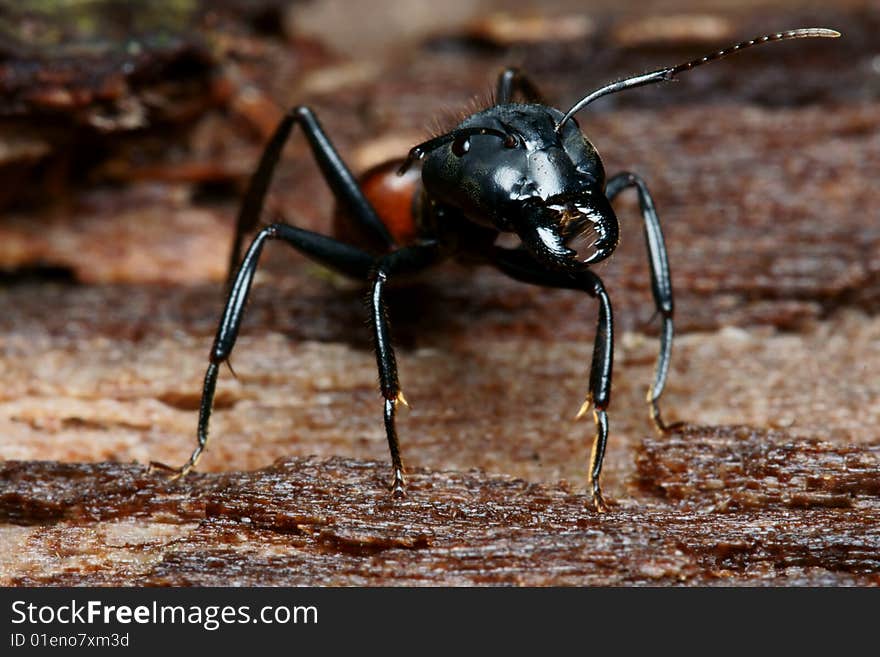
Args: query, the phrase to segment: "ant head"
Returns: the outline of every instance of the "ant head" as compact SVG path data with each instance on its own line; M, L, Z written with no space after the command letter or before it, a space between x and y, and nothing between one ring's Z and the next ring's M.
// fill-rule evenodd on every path
M683 63L616 81L590 92L564 113L542 105L502 104L470 116L454 130L418 145L411 150L400 171L404 172L414 160L424 158L423 183L431 198L458 209L473 222L518 234L526 248L547 265L563 269L576 269L608 257L616 246L618 237L617 220L604 193L604 169L596 151L579 130L573 116L600 97L629 89L670 80L690 70L760 44L806 38L836 38L841 34L828 28L804 28L760 36ZM596 234L591 254L584 259L571 247L584 232Z
M425 149L422 178L426 191L432 199L458 210L471 221L500 231L518 233L524 246L548 265L558 268L577 268L608 256L617 244L617 222L604 195L605 173L598 153L572 120L557 131L556 126L563 117L563 112L541 105L506 104L490 108L469 117L449 133L417 147L411 158L420 157L419 148ZM587 232L597 235L590 257L583 258L568 245Z

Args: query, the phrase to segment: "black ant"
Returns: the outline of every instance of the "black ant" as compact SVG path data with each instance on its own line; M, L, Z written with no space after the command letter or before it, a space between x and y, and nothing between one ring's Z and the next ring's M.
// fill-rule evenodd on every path
M494 106L465 118L455 129L413 147L406 158L373 168L359 180L352 175L309 108L299 105L285 116L262 155L240 208L230 263L229 293L211 351L202 394L195 451L174 476L182 476L194 467L205 449L219 366L230 357L265 241L279 238L316 262L370 284L370 319L384 405L384 420L393 469L392 494L404 496L404 472L395 425L396 404L406 402L400 387L383 296L390 278L412 274L452 257L471 263L492 264L510 277L531 284L584 291L600 303L587 397L576 416L580 418L592 407L596 430L589 467L593 506L602 511L605 507L599 481L608 432L607 414L612 378L613 338L612 304L601 280L588 266L608 258L618 245L619 224L610 202L625 188L636 187L644 224L654 301L662 322L659 353L647 397L652 421L660 433L668 430L660 415L659 402L667 377L673 336L673 295L666 249L654 203L643 179L627 171L607 179L599 154L583 134L573 116L599 97L640 86L671 80L679 74L757 44L791 39L841 36L833 29L809 28L760 36L688 62L613 82L588 94L564 113L546 104L534 84L518 69L503 70L498 80ZM257 226L270 180L285 142L295 124L300 124L321 170L346 218L346 232L355 236L355 245L280 222L261 229L239 264L243 235ZM501 233L514 233L522 241L519 248L503 248L495 243ZM573 248L586 234L595 237L585 257ZM421 173L410 168L415 160L423 160ZM526 103L513 102L518 92Z

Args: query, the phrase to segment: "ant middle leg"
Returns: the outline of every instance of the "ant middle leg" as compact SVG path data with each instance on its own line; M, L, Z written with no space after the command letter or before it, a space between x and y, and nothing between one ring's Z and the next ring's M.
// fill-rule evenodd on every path
M653 382L647 393L647 401L650 407L651 418L658 431L665 432L674 426L665 424L660 413L659 402L667 379L674 333L673 320L674 306L672 285L666 248L659 220L653 200L643 180L635 174L628 172L623 172L611 178L606 184L606 195L610 201L626 188L635 187L637 191L640 207L644 222L644 230L649 259L651 278L651 287L656 309L662 320L660 340L660 348L655 367Z
M262 154L258 165L250 180L237 218L233 245L230 252L227 274L227 284L231 284L233 275L238 266L244 235L255 228L259 221L266 195L283 148L296 124L301 125L316 161L340 206L355 220L366 228L367 232L380 247L389 248L393 245L393 239L362 191L356 179L337 152L311 109L305 106L296 106L284 116Z
M375 260L373 256L357 248L340 242L332 238L282 223L276 223L263 228L251 243L231 284L223 312L211 350L200 402L197 435L197 445L189 458L180 468L174 468L158 463L150 465L172 471L175 478L186 474L195 467L208 443L208 432L218 374L220 365L229 358L238 336L246 304L264 245L269 240L280 239L312 259L339 272L366 281Z
M547 104L543 96L531 79L521 70L512 66L503 70L499 75L496 86L495 105L510 104L518 91L528 103Z

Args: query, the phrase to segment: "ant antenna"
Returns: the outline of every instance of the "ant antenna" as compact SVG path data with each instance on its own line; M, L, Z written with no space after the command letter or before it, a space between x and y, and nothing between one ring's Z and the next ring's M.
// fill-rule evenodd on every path
M841 37L840 33L832 29L818 28L804 28L760 36L750 40L741 42L713 53L681 64L613 82L590 93L569 109L555 127L557 133L568 120L587 105L603 96L636 87L674 79L678 74L719 59L752 46L770 42L794 39L819 37L826 38L832 38Z

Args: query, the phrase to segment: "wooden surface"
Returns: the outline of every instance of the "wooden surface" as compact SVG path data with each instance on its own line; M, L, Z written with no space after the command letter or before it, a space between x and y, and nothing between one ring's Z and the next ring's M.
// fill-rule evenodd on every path
M878 506L880 449L842 448L815 440L790 441L783 433L723 427L691 430L642 443L637 453L640 487L662 499L620 500L602 516L587 508L587 499L563 485L543 485L477 471L413 471L406 500L391 500L386 491L387 464L338 458L285 460L253 472L197 475L178 485L139 466L116 464L7 463L1 472L0 515L18 526L4 535L4 560L19 567L18 584L177 585L453 585L509 584L526 585L701 585L727 583L762 585L880 584L880 510Z
M873 58L880 16L865 3L844 3L832 11L782 2L741 9L708 8L710 20L697 20L687 3L664 23L611 8L588 15L563 3L544 8L545 23L477 15L365 53L332 52L329 37L303 36L296 27L327 19L284 9L284 30L266 33L251 16L203 23L199 76L209 70L213 102L135 131L96 132L76 123L72 142L46 132L45 105L0 120L5 171L18 172L0 222L0 261L8 271L0 295L0 458L0 582L7 584L792 584L877 584L880 390L879 252L880 88ZM596 309L587 297L519 285L492 271L446 266L424 281L396 290L391 302L403 387L413 408L400 414L401 443L411 474L410 497L398 503L386 496L387 454L362 291L277 246L269 250L232 363L238 378L222 371L211 444L196 474L174 484L145 470L150 459L179 464L192 448L201 379L220 307L220 283L240 186L280 108L306 100L314 107L346 158L359 170L424 138L426 126L488 90L498 68L524 63L561 107L608 79L680 61L763 31L819 24L843 31L844 39L773 45L700 70L678 82L611 98L578 118L611 172L632 168L649 182L664 224L676 294L677 337L663 413L690 424L680 434L654 435L644 402L657 345L637 204L627 193L616 206L623 226L621 248L599 271L608 286L618 323L610 440L603 482L615 505L601 517L586 508L585 467L593 428L571 420L585 394ZM306 227L327 230L333 205L299 138L286 151L267 210ZM74 145L102 155L79 163Z

